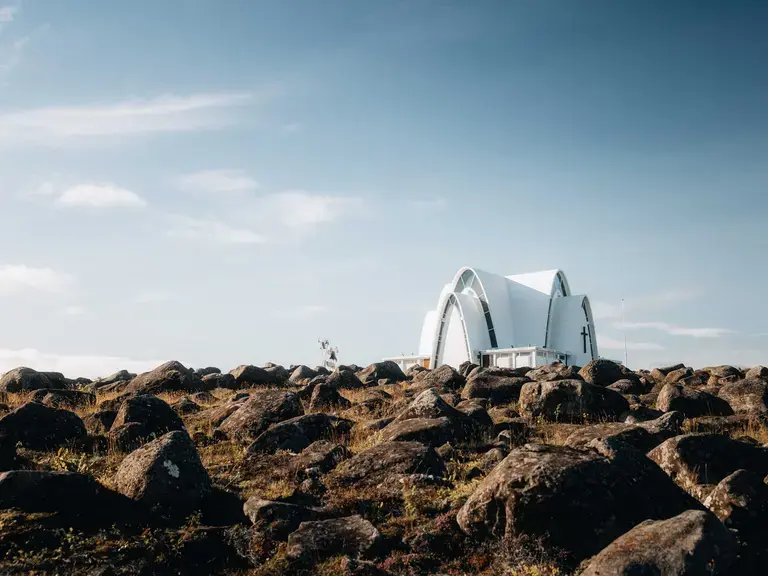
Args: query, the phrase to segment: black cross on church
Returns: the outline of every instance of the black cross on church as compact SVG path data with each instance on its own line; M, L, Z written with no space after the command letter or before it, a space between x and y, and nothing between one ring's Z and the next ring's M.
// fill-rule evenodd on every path
M587 337L589 334L587 330L586 326L584 326L582 331L581 334L583 338L583 352L586 353L587 351Z

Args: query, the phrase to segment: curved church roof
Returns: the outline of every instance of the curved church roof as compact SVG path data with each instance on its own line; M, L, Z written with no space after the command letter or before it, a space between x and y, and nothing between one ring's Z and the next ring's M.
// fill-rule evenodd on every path
M466 357L474 362L483 350L533 346L544 348L556 341L569 349L561 351L580 361L597 356L591 311L586 296L573 297L564 272L557 269L506 276L497 275L473 267L462 267L440 293L437 308L427 314L423 325L419 348L422 355L429 355L434 367L447 358ZM586 336L578 334L581 329L589 332L589 351L586 345ZM562 298L561 305L553 305ZM584 351L580 343L584 339Z

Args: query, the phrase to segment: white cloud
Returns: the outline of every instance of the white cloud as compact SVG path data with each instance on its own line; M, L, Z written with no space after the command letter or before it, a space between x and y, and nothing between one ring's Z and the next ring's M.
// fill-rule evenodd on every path
M73 284L73 279L70 275L57 272L49 268L34 268L23 265L2 265L0 269L0 296L11 296L30 291L35 291L49 293L63 293Z
M330 222L349 215L362 208L363 202L360 198L341 196L315 195L302 191L286 191L272 195L265 198L263 208L266 213L272 216L285 226L290 228L303 229L317 225Z
M624 314L629 315L644 311L657 309L681 302L693 300L698 294L692 290L682 289L678 289L642 296L626 298L624 304ZM620 319L622 315L622 307L621 302L612 302L596 301L591 303L592 312L595 319Z
M18 8L14 6L4 6L0 8L0 23L5 23L12 22L15 16L18 11Z
M134 192L116 185L108 183L86 183L72 186L64 189L56 200L56 204L67 207L80 207L84 206L98 208L130 208L146 206L146 201Z
M65 308L62 313L67 316L80 316L85 314L85 309L81 306L76 305L72 305Z
M734 334L733 330L722 328L713 328L709 327L701 328L682 327L662 322L625 322L627 323L617 325L617 328L625 328L629 330L638 329L652 329L661 331L671 335L682 336L690 336L696 338L718 338L730 334Z
M219 244L258 244L267 241L264 237L248 229L235 228L219 220L203 220L181 215L171 215L171 229L167 232L170 237L189 239L197 239Z
M75 355L44 353L34 349L23 349L17 350L0 348L0 373L21 366L25 366L42 371L58 371L72 378L82 376L92 378L108 375L122 369L135 373L147 371L163 363L163 361L155 360L137 360L116 356L88 355Z
M0 144L12 145L21 144L63 145L72 141L97 137L193 131L221 127L231 123L232 119L225 113L228 109L248 103L253 95L242 93L205 93L188 96L165 95L146 100L131 100L111 104L84 106L63 106L32 109L0 114Z
M222 193L245 192L255 191L259 188L259 184L243 170L211 170L209 171L201 171L183 175L176 179L176 184L180 189L190 191L210 193Z
M616 339L609 337L598 335L597 339L598 349L617 350L624 350L625 344L623 340ZM665 348L658 343L648 342L643 342L627 341L626 346L627 350L640 351L661 350Z

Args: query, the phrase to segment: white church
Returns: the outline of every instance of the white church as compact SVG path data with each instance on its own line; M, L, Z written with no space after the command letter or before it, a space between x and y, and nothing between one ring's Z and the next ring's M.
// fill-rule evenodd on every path
M474 268L461 268L451 282L443 287L436 309L429 311L423 322L418 355L386 358L394 361L404 370L416 364L429 368L445 364L456 367L467 360L485 366L518 367L533 367L560 361L567 365L583 365L598 357L593 317L587 295L572 295L564 273L560 269L505 276L493 274Z

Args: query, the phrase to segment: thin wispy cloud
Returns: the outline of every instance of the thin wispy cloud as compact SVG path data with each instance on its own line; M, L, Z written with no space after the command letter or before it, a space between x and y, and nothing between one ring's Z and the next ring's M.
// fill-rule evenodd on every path
M321 224L332 222L346 216L349 216L362 209L364 204L361 198L344 196L318 195L302 191L285 191L268 196L258 204L257 208L286 227L297 229L306 229Z
M624 350L625 346L624 340L617 339L605 336L598 335L597 342L599 349L612 350ZM626 350L641 351L664 350L663 346L657 343L651 342L626 341Z
M628 330L646 329L657 330L671 335L680 336L688 336L696 338L718 338L734 333L734 331L729 329L724 328L702 327L684 327L662 322L627 322L623 324L620 323L615 326L620 329L624 328Z
M0 9L0 24L12 22L18 12L18 6L2 6Z
M623 314L627 315L646 312L695 299L699 295L696 291L688 289L669 290L653 294L630 297L625 298ZM622 306L621 301L617 302L593 301L591 305L594 319L620 319L622 315Z
M158 133L187 132L224 127L234 121L234 116L228 112L233 108L243 106L252 101L252 95L248 93L205 93L186 96L166 95L144 100L130 100L109 104L37 108L0 114L0 145L28 144L57 146L101 137L143 135Z
M63 293L72 287L74 280L71 275L55 271L49 268L37 268L24 265L0 265L0 296L14 296L32 291L53 294Z
M168 237L190 240L198 240L218 244L230 245L247 244L260 244L266 242L266 238L248 229L234 227L220 220L200 219L182 215L171 215L169 219L171 226L168 232Z
M179 189L187 191L217 194L222 193L251 192L259 188L258 182L242 170L208 170L183 175L176 178L175 183Z
M141 208L146 206L147 202L135 192L110 183L86 183L67 187L61 191L55 201L56 205L63 207L117 208ZM50 192L52 188L50 184L42 186L45 192Z
M408 200L406 204L407 207L421 210L438 210L447 207L447 201L443 198L434 198L430 199L416 199Z

